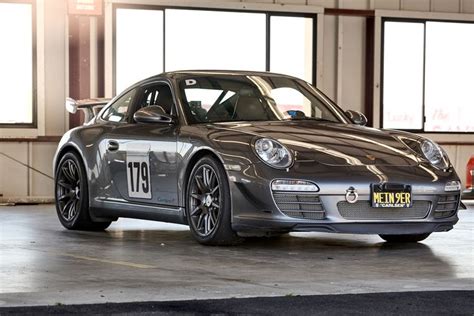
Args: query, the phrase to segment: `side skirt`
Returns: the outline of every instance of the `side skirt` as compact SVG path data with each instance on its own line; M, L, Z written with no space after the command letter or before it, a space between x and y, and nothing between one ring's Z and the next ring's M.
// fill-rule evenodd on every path
M123 217L159 221L180 224L186 224L184 208L182 207L177 207L136 203L123 200L107 199L96 199L94 205L91 210L95 217L105 217L112 218Z

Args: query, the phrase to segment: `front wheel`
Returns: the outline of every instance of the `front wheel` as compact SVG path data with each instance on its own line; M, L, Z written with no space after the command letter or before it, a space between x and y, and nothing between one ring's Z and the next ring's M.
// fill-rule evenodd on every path
M231 228L231 211L230 192L226 174L222 165L211 157L205 156L196 163L191 172L188 182L186 194L186 214L190 229L194 237L199 243L207 245L233 245L241 240Z
M57 167L55 174L55 197L57 214L61 223L65 228L73 230L86 230L97 231L106 229L111 223L110 221L96 222L92 221L89 214L87 177L83 166L78 156L72 152L67 152L61 159Z
M422 234L415 234L395 235L385 235L383 234L379 235L381 238L388 242L395 243L413 243L421 241L427 238L430 234L431 233L426 233Z

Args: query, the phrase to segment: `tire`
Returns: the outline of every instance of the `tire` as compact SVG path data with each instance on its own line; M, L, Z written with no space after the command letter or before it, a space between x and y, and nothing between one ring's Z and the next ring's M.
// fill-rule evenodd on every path
M225 171L222 165L213 158L208 156L203 156L194 166L189 176L186 191L186 214L189 226L193 236L199 243L206 245L234 245L242 240L231 228L231 206L229 185Z
M427 238L432 233L425 233L423 234L417 234L397 235L379 235L381 238L388 242L393 243L413 243L421 241Z
M55 201L57 213L59 220L64 227L71 230L77 230L100 231L106 229L111 223L111 221L97 222L93 222L90 217L89 212L88 185L86 173L83 165L79 157L73 152L67 152L61 159L55 171Z

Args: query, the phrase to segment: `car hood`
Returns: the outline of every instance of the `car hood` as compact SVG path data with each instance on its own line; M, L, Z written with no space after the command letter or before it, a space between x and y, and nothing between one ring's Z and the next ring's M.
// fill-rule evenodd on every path
M416 156L400 139L389 132L371 128L348 124L327 123L311 121L283 121L281 122L258 122L224 123L214 124L214 128L237 131L257 137L267 137L276 139L294 152L296 162L316 162L332 166L365 166L369 165L412 166L418 165L418 160Z

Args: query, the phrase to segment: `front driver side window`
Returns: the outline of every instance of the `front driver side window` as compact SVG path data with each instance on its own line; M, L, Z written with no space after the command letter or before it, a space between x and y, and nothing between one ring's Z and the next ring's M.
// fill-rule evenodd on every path
M140 94L139 100L138 105L139 103L138 109L149 106L157 106L161 107L166 114L174 115L174 103L173 98L170 87L166 84L162 83L158 83L144 88Z
M125 94L117 100L106 110L102 116L103 120L114 122L127 122L128 118L129 109L134 97L135 93L135 88Z

